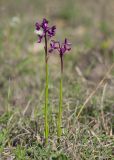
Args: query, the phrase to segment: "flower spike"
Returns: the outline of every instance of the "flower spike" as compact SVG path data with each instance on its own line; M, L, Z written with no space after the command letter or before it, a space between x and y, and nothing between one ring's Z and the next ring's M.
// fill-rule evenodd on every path
M63 43L61 43L58 41L51 40L49 52L51 53L52 52L55 50L57 50L59 52L60 56L63 56L66 52L71 50L71 42L70 44L66 38L65 39Z
M41 43L43 38L46 36L50 37L49 38L54 36L55 34L56 26L49 27L48 25L48 21L44 18L42 22L43 23L36 22L35 26L36 28L35 32L38 36L38 43Z

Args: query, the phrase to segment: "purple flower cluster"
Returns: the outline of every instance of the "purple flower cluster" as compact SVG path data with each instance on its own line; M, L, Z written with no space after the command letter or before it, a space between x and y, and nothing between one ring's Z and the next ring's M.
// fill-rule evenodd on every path
M48 36L49 38L55 35L56 26L49 27L48 25L48 21L44 18L42 22L43 23L38 23L37 21L35 25L36 27L35 33L38 35L38 43L42 43L41 42L43 38Z
M46 39L46 42L44 43L46 43L44 48L47 48L47 42L47 38L51 38L51 37L55 36L55 34L56 26L49 27L48 22L45 18L44 18L42 22L43 23L36 22L35 27L36 25L36 29L35 32L38 36L38 43L41 43L43 38ZM57 41L53 40L50 41L50 49L48 50L50 54L51 53L55 50L56 50L58 51L60 56L62 57L66 52L71 50L71 43L68 42L67 38L65 38L64 42Z
M65 51L70 51L71 49L71 42L70 44L66 38L65 39L63 43L61 43L58 41L51 40L49 52L51 53L52 52L55 50L57 50L59 52L60 56L62 56L67 52Z

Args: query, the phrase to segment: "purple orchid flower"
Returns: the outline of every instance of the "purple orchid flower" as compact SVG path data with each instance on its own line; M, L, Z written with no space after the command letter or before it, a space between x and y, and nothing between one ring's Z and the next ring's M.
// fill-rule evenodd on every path
M55 50L57 50L59 52L60 56L63 56L66 52L71 50L71 42L70 44L66 38L65 39L63 43L61 43L58 41L51 40L50 45L49 53L50 51L50 53L54 51Z
M51 53L55 50L57 50L59 53L61 60L61 70L63 73L63 55L67 52L71 50L71 43L69 43L67 39L66 37L63 43L61 43L58 41L51 40L50 45L49 53L50 52Z
M41 24L37 22L36 21L36 25L35 23L36 28L35 32L38 36L38 43L41 43L42 39L46 37L47 35L49 38L55 35L56 26L49 27L48 25L48 21L44 18Z

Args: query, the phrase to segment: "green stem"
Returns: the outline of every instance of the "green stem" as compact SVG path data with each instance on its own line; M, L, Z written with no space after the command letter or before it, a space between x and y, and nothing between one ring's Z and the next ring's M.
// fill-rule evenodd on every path
M62 134L62 127L61 129L62 125L62 102L63 104L62 95L62 88L63 74L63 60L61 56L61 71L60 84L60 91L59 104L59 108L58 119L57 128L57 132L58 138L60 138Z
M47 46L47 38L45 34L45 71L46 77L45 92L45 106L44 110L45 124L45 142L47 145L48 141L49 130L48 119L48 58L47 53L48 55Z
M45 67L47 68L45 68L46 74L46 80L45 93L45 112L44 110L45 114L44 112L45 116L45 141L47 145L48 141L49 130L48 121L48 65L47 62Z

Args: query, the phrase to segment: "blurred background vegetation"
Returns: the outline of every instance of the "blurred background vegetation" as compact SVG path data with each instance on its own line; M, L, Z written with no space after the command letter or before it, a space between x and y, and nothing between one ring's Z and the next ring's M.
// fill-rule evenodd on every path
M18 109L25 115L29 115L33 119L37 117L39 118L38 124L42 128L38 130L43 130L42 119L42 115L44 100L44 83L45 79L44 66L44 61L43 44L37 44L37 38L34 33L36 21L41 21L43 17L47 18L52 25L56 25L57 28L56 39L64 39L66 36L72 44L72 49L69 54L65 55L64 68L64 103L64 114L63 119L64 133L66 134L67 140L65 139L61 145L63 147L63 151L74 159L76 154L79 159L90 159L92 160L101 156L101 159L108 157L108 158L113 157L112 148L112 136L114 132L113 119L112 119L114 111L113 103L114 91L114 70L109 74L104 85L100 87L100 88L96 95L92 98L82 114L81 119L77 125L75 118L80 107L99 82L104 76L108 69L114 61L114 0L45 0L0 0L0 115L10 108ZM49 79L50 83L49 86L50 106L50 110L53 114L49 121L53 122L52 126L55 126L55 120L58 106L59 84L59 79L60 65L58 55L51 55L49 61L49 68L50 72ZM9 114L1 117L0 122L4 124L3 126L10 120L10 131L16 131L17 123L14 124L15 130L12 126L12 120ZM19 156L21 151L18 147L15 153L19 160ZM106 121L103 121L102 116L102 105L104 110L103 116ZM15 117L14 121L18 122L19 116ZM3 141L4 141L6 134L2 133ZM25 155L25 150L22 149L22 155ZM18 132L17 130L16 133L11 133L12 137ZM56 132L51 128L51 132ZM47 151L43 151L43 153L47 154ZM89 143L92 139L92 145ZM74 142L76 146L72 147ZM24 160L24 158L20 158L20 160ZM50 156L50 149L48 153Z

